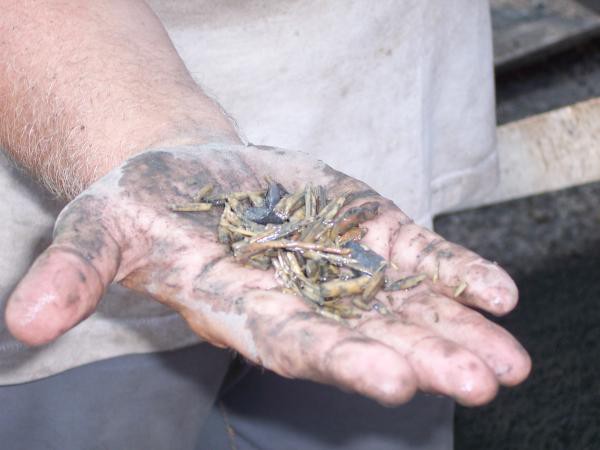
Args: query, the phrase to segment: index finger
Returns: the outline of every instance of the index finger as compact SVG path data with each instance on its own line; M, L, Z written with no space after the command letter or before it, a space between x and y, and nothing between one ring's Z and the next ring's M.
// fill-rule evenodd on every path
M516 306L518 299L518 289L509 275L498 265L484 259L475 253L461 246L447 241L439 235L413 223L400 225L390 249L390 258L400 269L415 273L425 273L431 281L432 291L451 297L464 304L482 309L496 315L506 314Z

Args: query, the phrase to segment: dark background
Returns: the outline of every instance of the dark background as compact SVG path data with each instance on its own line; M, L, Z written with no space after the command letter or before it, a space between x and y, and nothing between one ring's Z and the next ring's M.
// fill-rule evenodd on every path
M600 182L440 217L435 220L436 230L447 238L462 244L505 267L520 287L520 304L514 312L496 321L513 333L530 352L533 362L533 373L523 385L510 389L502 389L497 399L488 406L472 409L458 407L455 420L455 446L457 450L492 449L600 449ZM514 63L497 67L497 116L500 124L543 112L600 95L600 25L595 29L595 11L600 11L600 1L586 0L579 2L591 8L585 32L578 35L576 26L556 45L535 49L535 43L525 42L534 50ZM502 33L514 32L514 22L534 21L556 14L557 1L510 0L492 0L495 40ZM572 2L561 0L560 8ZM569 26L576 24L571 14Z

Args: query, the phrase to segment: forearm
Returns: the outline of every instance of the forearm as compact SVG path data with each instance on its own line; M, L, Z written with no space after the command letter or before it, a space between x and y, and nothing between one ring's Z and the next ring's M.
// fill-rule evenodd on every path
M19 163L35 175L51 190L58 195L70 198L132 154L155 145L208 142L215 139L238 140L234 126L216 103L206 96L193 80L172 45L161 23L142 0L96 0L92 2L80 0L22 0L6 3L0 16L0 60L0 145Z

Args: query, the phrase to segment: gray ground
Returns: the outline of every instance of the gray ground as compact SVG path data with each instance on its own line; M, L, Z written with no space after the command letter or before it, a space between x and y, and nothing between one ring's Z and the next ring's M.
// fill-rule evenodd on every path
M497 68L503 71L511 69L524 62L530 62L534 58L566 48L591 36L598 36L600 32L600 16L594 13L593 5L589 4L586 6L574 0L491 0L492 18L492 23L494 31L494 58Z
M600 449L600 357L600 261L600 183L574 189L439 218L436 222L437 230L449 238L468 246L481 254L502 264L514 276L521 290L521 302L516 312L498 321L519 338L532 355L534 368L530 379L523 385L514 389L502 391L498 399L489 406L476 409L458 408L456 416L456 449Z
M502 390L497 400L486 407L475 409L457 408L455 449L600 449L600 317L600 183L565 190L437 218L435 225L438 232L505 266L520 286L521 302L516 312L497 321L516 335L531 352L534 368L531 377L520 387ZM600 95L600 39L539 62L529 67L503 74L497 81L498 120L503 123Z
M586 44L578 46L528 67L505 73L497 78L497 121L501 124L591 98L600 96L600 39L596 39Z

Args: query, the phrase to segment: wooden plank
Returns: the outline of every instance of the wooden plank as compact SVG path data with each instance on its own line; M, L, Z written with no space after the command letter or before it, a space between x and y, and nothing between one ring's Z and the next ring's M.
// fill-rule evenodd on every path
M593 11L572 0L491 0L492 20L494 35L494 58L497 71L503 71L544 56L600 34L600 16Z
M482 201L465 205L465 208L477 207L596 181L600 181L600 98L596 98L501 126L497 131L497 144L500 166L500 183L492 194Z

